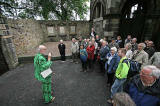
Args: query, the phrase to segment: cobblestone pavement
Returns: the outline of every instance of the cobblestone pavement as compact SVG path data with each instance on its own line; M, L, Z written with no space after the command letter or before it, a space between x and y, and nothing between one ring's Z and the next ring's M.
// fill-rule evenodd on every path
M68 59L64 64L60 61L54 61L52 67L53 70L55 74L52 79L53 83L52 82L53 88L53 94L56 98L54 102L49 104L44 104L43 101L42 96L41 83L34 78L34 70L33 63L23 64L19 65L16 69L10 71L0 76L0 106L47 106L45 105L54 106L111 106L106 102L109 97L109 88L106 87L106 82L104 77L101 73L97 73L98 69L97 65L94 70L94 72L80 72L81 68L81 64L70 63Z
M58 47L59 42L47 42L42 45L45 45L48 49L47 53L48 52L52 52L53 55L51 56L55 57L60 56L59 52ZM66 56L67 56L71 55L71 50L70 52L71 45L71 41L64 41L64 43L66 46ZM25 53L23 56L33 56L37 53L38 47Z

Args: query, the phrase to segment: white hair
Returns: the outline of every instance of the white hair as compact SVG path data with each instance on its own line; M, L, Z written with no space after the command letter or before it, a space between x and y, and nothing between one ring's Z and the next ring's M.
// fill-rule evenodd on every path
M42 45L39 45L38 50L39 53L41 51L39 50L46 49L46 46Z
M103 42L105 40L101 39L100 38L100 42Z
M143 50L146 46L145 43L139 43L139 45L142 45Z
M160 77L160 68L159 70L156 66L150 65L146 65L148 66L144 66L143 69L150 69L152 71L150 75L155 77L158 78Z
M117 52L117 48L116 47L112 47L111 50L115 50L113 51Z
M63 42L62 38L60 41L61 42Z

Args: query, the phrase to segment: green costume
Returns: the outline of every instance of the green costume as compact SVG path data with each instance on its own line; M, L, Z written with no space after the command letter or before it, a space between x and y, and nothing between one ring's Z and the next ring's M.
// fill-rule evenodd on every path
M44 79L41 75L40 73L47 69L51 66L52 62L51 61L47 61L45 57L43 57L45 56L39 53L35 56L34 61L35 74L35 78L40 81L42 82L43 97L45 101L45 103L49 103L52 99L53 97L51 95L51 75L50 75Z

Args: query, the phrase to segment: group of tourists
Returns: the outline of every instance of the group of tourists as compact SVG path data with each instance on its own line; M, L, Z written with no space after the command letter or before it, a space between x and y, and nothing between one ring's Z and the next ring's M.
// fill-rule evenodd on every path
M105 38L101 39L95 32L93 28L92 30L90 38L81 39L83 38L81 37L78 38L80 39L72 38L71 50L72 56L72 62L76 64L81 60L82 68L81 72L91 72L95 70L93 66L98 65L100 70L97 72L103 73L107 80L106 82L106 86L110 87L110 91L111 93L110 98L106 101L117 106L156 106L160 105L160 52L156 52L153 41L147 40L142 43L137 43L137 39L132 37L131 35L128 35L124 42L122 41L121 36L117 36L117 38L112 38L110 42ZM51 96L51 92L50 88L51 82L50 75L45 79L41 77L40 72L47 69L51 66L51 61L50 56L51 54L48 55L48 61L43 57L43 53L46 48L42 44L39 48L41 52L36 55L34 60L35 68L35 77L40 81L42 81L43 91L44 98L47 103L54 100L54 97ZM61 57L62 62L66 61L65 60L65 45L61 39L58 46Z

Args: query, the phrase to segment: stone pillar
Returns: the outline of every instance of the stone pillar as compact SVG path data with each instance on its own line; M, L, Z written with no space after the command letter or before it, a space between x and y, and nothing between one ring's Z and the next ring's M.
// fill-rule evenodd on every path
M8 65L9 69L15 68L18 64L18 56L17 58L15 47L13 42L12 37L9 33L9 28L7 22L4 20L7 20L3 17L0 17L0 29L2 33L0 33L0 35L2 42L2 51L4 55L6 61Z
M98 18L98 7L96 5L96 18Z
M101 10L100 17L103 17L103 5L101 3Z

